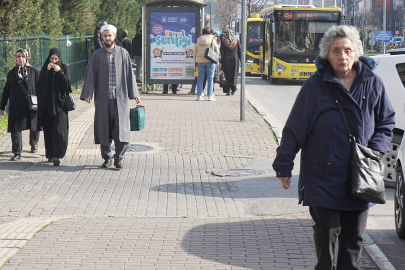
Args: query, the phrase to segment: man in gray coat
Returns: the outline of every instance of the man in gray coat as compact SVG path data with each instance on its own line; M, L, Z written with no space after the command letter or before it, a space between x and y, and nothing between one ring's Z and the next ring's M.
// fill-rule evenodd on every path
M105 47L96 51L92 56L87 67L87 72L80 99L90 104L94 93L95 105L94 135L96 144L100 144L102 158L105 160L101 167L107 168L112 166L111 144L113 139L115 145L114 166L119 169L123 168L123 158L129 144L130 138L129 100L134 98L138 104L140 99L138 90L133 72L129 53L121 47L115 45L116 34L117 30L113 25L104 25L101 29L103 39Z

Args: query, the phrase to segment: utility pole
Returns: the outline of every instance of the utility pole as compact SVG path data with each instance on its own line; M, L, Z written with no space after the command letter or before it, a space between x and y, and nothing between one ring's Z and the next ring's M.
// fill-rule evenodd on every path
M386 31L386 0L384 0L383 3L383 31ZM385 54L385 42L383 42L383 54Z
M240 120L243 121L245 120L245 74L246 52L246 0L242 0L241 21L241 34L240 38L241 44L241 84L240 103Z

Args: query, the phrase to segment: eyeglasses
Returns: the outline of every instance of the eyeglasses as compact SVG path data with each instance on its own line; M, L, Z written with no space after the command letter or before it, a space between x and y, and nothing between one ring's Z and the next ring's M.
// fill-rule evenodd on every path
M349 56L355 51L351 49L339 50L335 49L337 50L332 50L328 51L330 52L335 56L339 56L342 55L340 54Z

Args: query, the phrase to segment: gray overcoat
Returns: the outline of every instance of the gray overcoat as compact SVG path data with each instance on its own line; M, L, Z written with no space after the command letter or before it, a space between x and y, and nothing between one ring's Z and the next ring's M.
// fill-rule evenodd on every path
M94 94L95 114L94 129L95 144L110 145L109 130L113 127L109 128L108 101L108 79L109 75L107 57L107 52L104 47L94 52L88 64L84 83L80 98L82 100L88 98L92 99ZM129 100L139 96L139 92L136 83L129 54L126 50L118 46L115 46L116 91L119 123L119 140L122 142L130 142L130 135Z

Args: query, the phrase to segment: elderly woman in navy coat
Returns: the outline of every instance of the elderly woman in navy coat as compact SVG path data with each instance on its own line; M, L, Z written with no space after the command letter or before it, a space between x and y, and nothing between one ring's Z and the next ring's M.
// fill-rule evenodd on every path
M379 152L386 153L391 150L392 130L394 126L394 111L387 97L384 86L380 78L371 71L376 62L363 56L363 50L358 32L354 27L344 26L334 26L326 32L320 46L320 55L316 60L317 72L304 83L297 97L283 131L281 144L277 151L277 155L273 165L276 174L285 189L290 187L293 162L297 152L301 149L301 161L298 187L299 195L299 202L308 207L314 222L314 240L318 261L315 270L334 269L333 262L337 240L339 240L338 256L336 269L343 270L360 269L362 244L370 203L351 195L350 175L351 171L350 159L351 153L351 144L336 102L331 91L334 87L337 91L352 132L356 138L357 142Z

